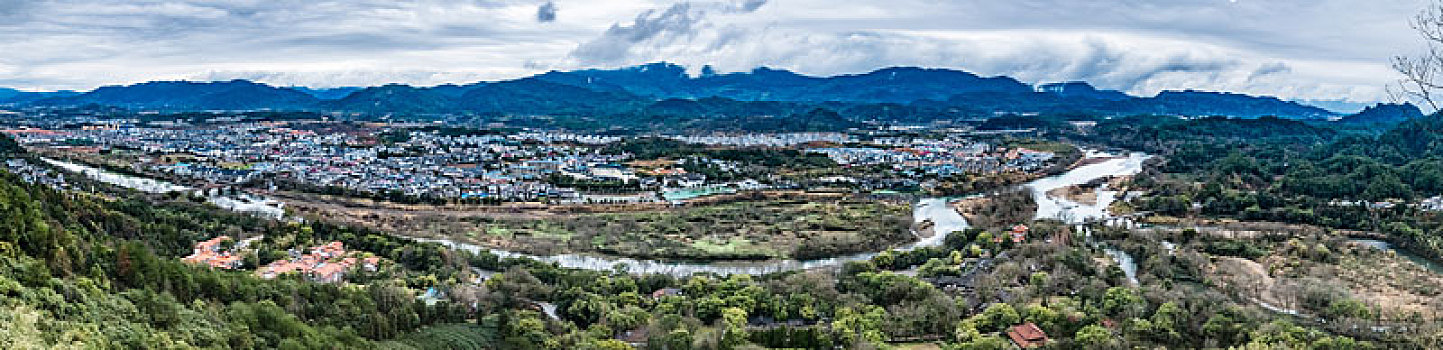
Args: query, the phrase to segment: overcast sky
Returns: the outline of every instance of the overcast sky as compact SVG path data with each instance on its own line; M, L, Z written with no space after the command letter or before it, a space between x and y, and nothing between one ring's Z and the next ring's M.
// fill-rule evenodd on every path
M0 85L30 90L77 89L154 80L223 80L245 78L273 84L325 87L400 83L430 85L514 78L550 70L622 66L659 61L675 62L697 70L708 63L720 71L741 71L764 65L815 75L855 73L899 65L956 68L984 75L1009 75L1030 83L1083 79L1099 86L1147 96L1166 89L1203 89L1274 95L1289 99L1346 99L1363 103L1387 99L1383 87L1396 77L1388 67L1389 56L1417 51L1421 44L1406 24L1429 0L1037 0L728 0L683 2L656 0L470 0L374 0L352 1L275 0L127 2L108 0L0 0Z

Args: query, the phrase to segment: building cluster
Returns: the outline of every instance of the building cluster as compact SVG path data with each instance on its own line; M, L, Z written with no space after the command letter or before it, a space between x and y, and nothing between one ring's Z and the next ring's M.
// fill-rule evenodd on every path
M49 167L34 164L24 159L17 158L5 159L5 169L19 177L24 182L41 185L57 189L64 189L69 186L64 176L60 172L53 170Z
M1428 198L1421 201L1418 206L1421 210L1430 211L1443 211L1443 196L1433 196L1435 197Z
M557 186L547 180L554 174L594 181L636 181L635 173L621 164L630 158L626 154L601 154L594 145L618 141L617 137L560 133L524 133L512 135L452 135L423 131L392 131L408 133L402 142L378 143L379 129L318 133L302 126L279 122L227 124L202 128L119 127L47 133L31 132L26 135L63 135L30 138L26 142L55 143L82 143L104 149L132 149L153 156L140 159L148 170L220 184L276 184L388 196L400 195L418 198L470 198L509 201L529 201L544 198L574 198L580 194Z
M433 126L305 120L285 121L234 121L190 124L185 121L93 120L48 125L56 130L32 127L7 130L23 143L99 154L117 151L131 159L138 172L195 180L212 185L291 190L407 201L602 203L670 202L743 190L778 188L795 189L811 183L806 179L758 178L757 168L734 161L692 155L674 159L637 159L631 154L614 150L609 144L623 140L616 136L530 131L507 134L438 128ZM724 134L659 137L720 147L783 147L822 153L843 166L878 165L893 167L911 184L867 178L869 184L851 184L861 188L908 187L921 177L1036 170L1053 157L1053 153L995 147L956 135L942 139L864 135L867 141L846 133L782 133L778 134ZM866 143L868 147L836 147Z
M235 269L243 266L243 258L234 252L245 247L228 236L223 235L208 240L197 242L193 248L192 254L183 258L181 261L196 265L203 265L221 269Z
M857 141L851 136L843 133L811 132L812 133L744 134L693 136L667 136L667 138L683 142L713 146L758 147L786 147L812 143L847 143Z
M257 269L255 274L264 279L272 279L287 274L293 273L298 274L311 281L322 283L337 283L343 281L347 274L355 268L375 272L379 266L380 258L376 257L358 258L347 252L341 242L331 242L324 245L309 248L306 252L290 250L291 258L287 260L278 260Z
M34 128L19 128L15 129L6 129L0 130L0 132L9 136L18 142L23 143L48 143L65 141L71 139L71 133L64 131L51 130Z
M264 279L273 279L280 276L293 273L301 276L310 281L322 283L337 283L343 281L348 273L358 268L373 272L378 269L380 262L378 257L358 257L355 253L346 251L341 242L331 242L324 245L313 247L304 252L295 250L289 251L290 259L276 261L256 269L255 274ZM244 266L244 258L240 252L245 251L251 242L261 238L261 236L235 242L231 237L222 235L214 238L196 243L191 254L181 259L185 263L206 266L219 269L238 269Z
M448 199L503 202L545 200L563 203L609 203L662 201L664 192L729 184L709 183L706 176L687 172L682 168L701 167L723 172L735 171L741 166L735 162L701 157L678 159L661 168L632 165L632 154L608 152L601 145L621 140L617 137L550 132L527 132L507 135L491 134L456 134L424 129L394 129L387 127L338 129L333 122L231 122L201 127L146 127L124 124L54 131L27 128L21 135L32 135L23 142L72 148L77 144L93 150L131 150L139 152L137 170L193 179L217 185L246 185L387 198ZM790 144L826 140L841 140L842 134L811 133L807 134L751 135L721 137L745 144ZM622 183L629 192L617 194L617 187L594 186L598 183Z
M811 151L824 154L839 164L850 166L888 165L897 170L908 171L919 174L939 176L949 176L967 173L993 173L1013 171L1034 171L1042 168L1055 157L1055 153L1019 148L996 148L984 143L960 141L912 140L884 139L874 143L874 147L819 148Z

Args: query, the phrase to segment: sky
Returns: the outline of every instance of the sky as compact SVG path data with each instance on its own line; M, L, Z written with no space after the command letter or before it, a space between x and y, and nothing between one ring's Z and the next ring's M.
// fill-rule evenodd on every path
M248 79L282 86L339 87L398 83L428 85L511 79L552 70L619 67L661 61L681 64L696 72L705 64L721 72L746 71L763 65L816 76L861 73L889 66L917 66L959 69L987 76L1008 75L1028 83L1080 80L1146 97L1163 90L1194 89L1269 95L1296 100L1385 101L1385 86L1398 78L1388 65L1392 56L1417 52L1423 44L1407 22L1431 0L731 0L700 1L650 0L233 0L146 1L82 0L0 0L0 86L32 91L75 90L156 80L215 80Z

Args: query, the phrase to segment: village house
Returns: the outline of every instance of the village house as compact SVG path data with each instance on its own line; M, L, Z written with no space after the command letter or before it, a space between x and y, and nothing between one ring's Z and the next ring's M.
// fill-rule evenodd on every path
M663 288L655 291L650 295L654 299L660 299L664 297L671 296L679 296L683 295L683 290L676 288Z
M1013 243L1022 243L1026 241L1027 235L1029 232L1029 227L1025 225L1019 224L1012 227L1010 234Z
M1028 322L1023 324L1011 327L1007 332L1008 338L1018 347L1024 349L1040 347L1046 344L1048 339L1046 334L1032 322Z
M239 256L235 255L229 250L222 248L222 242L233 241L231 237L222 235L205 241L197 242L193 248L192 254L186 257L182 258L182 261L190 264L211 266L209 267L224 269L232 269L240 267L243 263L243 259Z
M369 272L377 271L379 266L380 258L376 257L358 258L349 256L342 242L332 242L308 249L309 253L295 256L289 260L277 260L256 270L256 275L264 279L272 279L288 273L297 273L312 281L322 283L338 283L344 280L348 272L355 268L359 268Z

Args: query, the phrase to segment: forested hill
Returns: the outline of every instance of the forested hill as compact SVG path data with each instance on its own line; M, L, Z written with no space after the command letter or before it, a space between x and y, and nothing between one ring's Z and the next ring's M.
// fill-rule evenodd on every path
M1100 123L1096 129L1098 141L1146 150L1163 155L1160 181L1147 184L1154 192L1140 207L1168 215L1222 217L1300 223L1347 229L1383 232L1412 249L1434 257L1443 257L1443 219L1436 213L1419 207L1419 202L1443 194L1443 114L1412 118L1378 134L1347 134L1292 121L1272 119L1248 120L1224 119L1183 120L1135 119L1124 118Z
M1292 119L1325 119L1335 115L1323 109L1264 96L1194 91L1166 91L1152 97L1135 97L1116 91L1097 89L1083 81L1032 86L1009 77L985 77L959 70L904 67L886 68L863 74L815 77L777 69L760 68L747 72L716 74L705 68L700 76L689 76L685 68L665 62L610 70L594 69L565 72L555 71L514 80L431 87L397 85L329 90L278 87L242 80L219 82L153 82L123 86L107 86L83 94L0 92L0 104L27 106L67 106L94 105L173 111L221 110L301 110L357 112L376 114L468 114L589 116L619 116L624 118L606 118L623 124L668 117L718 117L792 116L819 108L830 109L850 119L918 121L963 117L984 118L1000 113L1087 114L1110 116L1145 114L1245 117L1275 116ZM708 104L780 103L790 107L780 115L774 110L741 109L681 111L666 106L667 100L712 101Z
M1369 107L1358 113L1353 115L1346 116L1338 120L1339 123L1378 126L1392 126L1413 119L1421 118L1425 115L1417 107L1409 103L1401 104L1380 104Z
M445 338L445 329L460 327L470 310L444 302L432 307L418 302L404 282L412 278L451 278L455 271L465 271L467 258L433 245L417 245L381 235L373 235L325 225L288 225L227 212L181 199L157 206L138 198L107 199L103 196L63 192L23 182L15 175L0 169L0 347L11 349L79 348L258 348L373 348L387 343L403 349L485 344L487 333L467 330L468 337ZM183 264L178 258L190 253L191 243L221 234L260 235L284 241L339 240L352 249L374 251L404 267L394 278L378 278L361 288L314 283L295 278L262 280L247 272L215 270ZM429 331L434 338L418 337L423 326L443 324Z
M480 256L320 222L286 224L225 212L181 198L117 192L100 195L57 191L23 182L0 170L0 347L11 349L75 348L396 349L632 349L631 341L652 349L873 349L920 341L958 349L1004 349L1010 346L1006 333L1022 322L1047 331L1050 346L1065 348L1187 348L1200 343L1223 348L1371 349L1378 346L1262 311L1200 281L1209 260L1197 251L1216 244L1205 238L1177 240L1176 254L1131 249L1140 259L1139 279L1130 283L1118 265L1095 263L1102 255L1080 239L1044 244L1043 239L1067 232L1065 224L1033 222L1028 244L999 239L980 228L947 234L940 246L881 253L871 260L848 263L839 268L768 275L698 275L679 280L668 276L563 269L534 261ZM190 251L189 243L218 234L266 236L255 244L342 242L349 249L373 252L396 265L342 284L314 283L293 275L265 281L245 272L193 267L177 260ZM1368 315L1367 307L1344 297L1326 316L1345 331ZM978 278L977 294L957 294L922 279ZM964 257L992 266L975 277L964 277ZM419 300L417 291L435 288L447 294L433 305ZM1160 247L1163 242L1149 235L1134 235L1130 247ZM1416 349L1432 342L1411 337L1382 344ZM471 268L498 272L478 284ZM914 270L918 277L893 271Z

